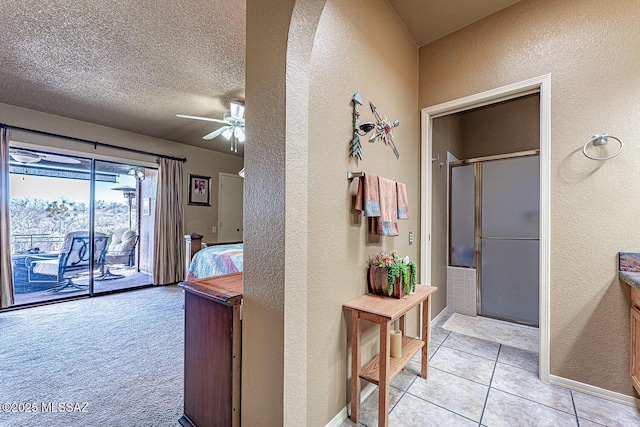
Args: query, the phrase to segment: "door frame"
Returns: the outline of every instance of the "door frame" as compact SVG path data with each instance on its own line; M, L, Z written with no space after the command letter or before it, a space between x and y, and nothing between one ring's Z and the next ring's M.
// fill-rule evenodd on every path
M540 379L547 384L550 378L550 207L551 123L551 75L547 74L526 80L465 97L421 109L421 154L421 186L422 190L421 205L421 223L423 227L421 242L421 283L430 283L432 270L431 266L432 202L432 187L431 183L432 169L432 119L536 93L540 94L540 213L539 316L540 326L539 369Z

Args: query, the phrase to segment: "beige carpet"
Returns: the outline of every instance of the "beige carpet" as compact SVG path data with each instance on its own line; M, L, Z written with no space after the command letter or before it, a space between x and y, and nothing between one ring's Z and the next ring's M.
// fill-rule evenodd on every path
M539 352L539 330L519 325L478 316L469 316L457 313L453 313L442 327L447 330L474 337L483 339L534 352Z
M184 298L182 289L174 286L152 288L9 312L0 313L0 402L28 403L15 410L31 409L31 413L5 412L13 409L5 405L0 410L0 427L45 426L51 427L86 426L177 426L183 409L183 368ZM42 413L43 408L50 409L50 401L54 408L72 412Z

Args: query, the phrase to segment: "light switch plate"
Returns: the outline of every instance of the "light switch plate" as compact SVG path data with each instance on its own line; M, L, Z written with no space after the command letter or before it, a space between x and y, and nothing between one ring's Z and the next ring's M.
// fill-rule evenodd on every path
M216 233L217 231L217 229L214 225L212 228L212 233Z

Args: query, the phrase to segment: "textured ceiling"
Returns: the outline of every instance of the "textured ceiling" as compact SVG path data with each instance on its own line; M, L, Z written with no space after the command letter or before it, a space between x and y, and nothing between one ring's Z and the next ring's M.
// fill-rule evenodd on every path
M221 118L232 100L244 102L246 5L244 0L137 0L90 0L79 2L72 0L4 0L0 17L0 102L160 138L230 153L230 143L222 137L207 142L201 137L222 125L216 123L176 118L175 113ZM419 46L452 32L515 2L511 0L389 0ZM241 143L237 155L244 155Z
M92 0L79 2L72 0L11 0L3 2L0 20L0 102L161 138L229 152L230 143L222 137L206 142L200 138L222 124L175 118L176 113L219 118L227 111L231 100L244 101L245 49L245 0L116 1L108 0Z
M388 0L392 5L414 39L418 46L422 46L479 20L519 1L520 0Z

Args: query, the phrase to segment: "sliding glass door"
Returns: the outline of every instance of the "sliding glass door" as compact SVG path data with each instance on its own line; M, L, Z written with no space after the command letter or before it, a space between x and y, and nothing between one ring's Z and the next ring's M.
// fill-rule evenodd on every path
M123 163L101 161L85 157L50 153L43 150L21 148L10 146L10 198L12 261L16 305L21 305L94 294L151 284L152 274L153 215L157 170Z
M96 174L95 189L95 232L110 236L108 250L105 257L104 272L94 283L94 292L99 293L135 287L152 283L152 253L149 244L153 234L154 219L152 202L155 198L156 180L157 170L115 162L95 161ZM98 180L100 175L117 177L115 182Z
M11 149L10 160L10 215L15 304L27 304L89 294L90 268L90 220L91 160L83 157L54 155L43 151Z

